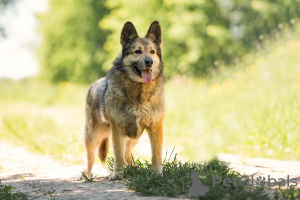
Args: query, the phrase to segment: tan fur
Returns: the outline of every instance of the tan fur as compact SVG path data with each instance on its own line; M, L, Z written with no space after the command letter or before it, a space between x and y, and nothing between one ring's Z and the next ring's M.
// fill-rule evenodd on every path
M89 175L93 166L96 148L98 148L99 157L104 162L108 149L108 140L111 135L114 154L114 164L113 173L110 180L120 179L123 172L124 163L133 164L131 156L131 152L137 143L144 130L148 131L152 152L152 169L159 173L162 173L162 156L163 134L164 102L163 87L164 83L163 70L163 64L161 58L161 50L162 38L159 23L155 21L151 25L145 38L140 38L137 33L132 23L128 22L124 25L121 35L122 52L117 58L114 65L105 78L100 79L93 84L88 93L86 103L86 123L84 137L84 142L87 153L87 162L83 173ZM152 82L146 84L138 73L148 68L152 69ZM147 59L151 59L154 63L150 66L145 64ZM141 53L137 52L139 49Z

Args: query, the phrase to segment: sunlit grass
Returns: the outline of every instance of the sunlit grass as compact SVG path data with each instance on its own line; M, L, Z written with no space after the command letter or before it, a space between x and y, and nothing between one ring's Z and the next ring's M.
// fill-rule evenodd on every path
M77 86L65 83L57 85L42 83L30 80L19 82L0 81L0 94L1 98L0 111L0 136L12 141L17 145L26 146L30 151L40 153L52 155L54 158L59 159L64 163L82 163L84 156L83 137L84 115L85 93L89 86Z
M24 102L35 105L62 105L66 107L71 106L83 104L84 105L86 93L87 93L88 86L77 85L72 83L63 82L59 84L52 84L45 82L41 82L37 80L33 79L26 79L19 82L13 82L5 79L0 81L0 89L1 103L8 102L12 103L19 102Z
M300 49L300 41L292 41L285 45L274 49L266 58L262 57L255 60L252 65L248 66L243 69L238 69L225 79L218 77L208 83L204 82L179 79L169 82L166 87L166 94L167 108L165 124L165 130L168 140L174 141L174 145L178 146L183 145L183 150L182 154L188 158L199 160L206 159L220 152L248 155L254 157L264 157L280 159L300 159L300 151L296 142L292 141L299 141L299 127L300 119L299 115L300 101L300 69L299 65L300 59L297 55Z
M252 65L238 67L234 70L224 70L211 79L203 80L193 80L183 77L178 77L166 83L165 91L166 109L164 129L165 135L164 143L168 146L175 146L180 156L197 161L211 158L218 153L244 154L253 157L264 157L289 160L300 159L300 150L296 141L299 141L300 107L300 58L298 54L300 50L300 41L290 40L285 44L273 49L265 57L253 58ZM23 145L36 152L52 155L66 162L81 162L84 158L84 149L82 140L84 121L84 111L85 97L89 86L76 85L68 83L62 83L57 85L29 80L16 83L2 80L0 84L0 136L12 141L19 145Z

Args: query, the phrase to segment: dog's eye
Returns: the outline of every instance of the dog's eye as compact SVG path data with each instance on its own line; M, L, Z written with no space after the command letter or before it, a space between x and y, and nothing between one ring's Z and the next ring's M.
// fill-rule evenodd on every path
M150 51L151 54L155 54L155 51L153 50Z
M141 54L143 52L140 50L136 50L135 53L137 54Z

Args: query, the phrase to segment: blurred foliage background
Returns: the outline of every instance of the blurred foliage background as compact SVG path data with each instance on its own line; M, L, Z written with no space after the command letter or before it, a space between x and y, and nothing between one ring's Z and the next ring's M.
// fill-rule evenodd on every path
M48 12L38 16L41 22L40 32L43 38L41 46L37 49L42 70L43 78L56 82L67 81L85 83L90 83L102 76L111 68L113 61L121 49L119 38L123 24L127 21L133 22L137 29L140 36L144 36L151 22L157 19L161 24L164 38L163 51L163 59L165 63L165 74L167 78L182 74L197 77L207 76L215 73L220 66L231 66L236 64L242 56L260 48L263 40L280 35L282 28L293 27L300 15L300 1L294 0L191 0L184 1L178 0L153 0L133 0L129 2L124 0L105 1L93 0L78 1L72 0L61 1L55 0L49 0L50 8Z
M0 0L0 16L1 18L2 13L9 7L14 4L16 0ZM4 26L0 23L0 39L1 37L4 38L8 35L7 34Z

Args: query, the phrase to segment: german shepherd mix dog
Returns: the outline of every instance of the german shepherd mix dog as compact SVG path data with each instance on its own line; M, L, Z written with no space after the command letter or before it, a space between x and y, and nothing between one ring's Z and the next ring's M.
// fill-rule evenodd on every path
M158 173L162 173L162 156L163 134L164 102L163 85L164 85L163 66L161 51L162 39L161 28L158 21L154 21L150 26L149 30L144 38L140 38L134 26L131 22L126 22L122 30L120 40L122 46L122 50L105 78L100 79L91 86L88 92L86 102L86 122L84 136L84 142L87 153L87 160L84 172L86 175L90 175L94 160L96 148L100 159L104 163L108 150L109 137L112 136L112 141L114 153L114 163L113 172L109 180L113 180L122 179L124 163L130 166L134 164L131 157L131 153L145 129L148 133L150 140L152 152L152 169Z

